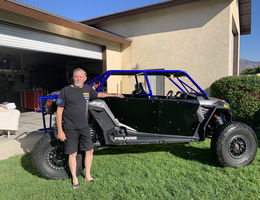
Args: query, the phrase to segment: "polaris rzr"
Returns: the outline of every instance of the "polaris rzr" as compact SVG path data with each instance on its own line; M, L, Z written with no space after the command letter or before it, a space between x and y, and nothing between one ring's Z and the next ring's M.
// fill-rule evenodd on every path
M232 114L229 104L223 100L218 99L208 96L190 76L186 72L178 70L112 70L104 73L93 80L87 83L97 91L100 92L107 89L107 81L115 77L119 78L121 83L125 84L125 90L117 85L117 89L123 91L124 98L112 97L94 100L89 103L89 123L91 135L96 149L115 146L170 143L182 143L202 141L207 137L211 137L211 149L216 160L220 166L227 167L237 167L249 165L254 159L257 151L258 143L255 133L250 127L243 123L232 121ZM63 179L70 176L67 160L67 156L63 152L63 143L57 139L57 130L52 130L42 137L35 146L32 153L32 159L33 165L38 173L43 177L49 179ZM82 153L79 152L77 158L77 175L83 171ZM55 98L50 98L46 105L47 110L51 113L55 111Z

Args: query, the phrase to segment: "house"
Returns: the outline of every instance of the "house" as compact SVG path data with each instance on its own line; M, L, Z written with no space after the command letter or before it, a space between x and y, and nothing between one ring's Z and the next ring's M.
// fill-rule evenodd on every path
M250 34L251 28L251 0L172 0L146 6L78 22L49 13L12 0L0 0L0 79L7 81L18 99L18 94L21 90L41 87L49 92L59 89L68 84L71 71L75 66L80 66L88 71L89 79L107 70L114 69L178 69L187 71L206 91L215 80L228 75L239 75L239 45L240 35ZM109 80L107 88L108 92L124 92L130 89L124 86L124 78L116 80Z

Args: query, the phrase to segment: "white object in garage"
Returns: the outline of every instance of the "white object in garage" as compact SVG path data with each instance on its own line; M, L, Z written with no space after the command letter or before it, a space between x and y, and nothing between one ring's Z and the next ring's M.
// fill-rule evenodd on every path
M0 104L0 108L1 107L8 110L13 109L17 108L16 107L15 103L2 103L4 104Z
M10 131L17 131L18 129L20 115L20 111L19 111L16 109L14 109L8 110L0 107L0 130L4 130L8 131L8 139L10 136Z
M102 48L99 46L80 41L54 35L42 32L35 31L28 29L16 27L10 25L0 24L0 46L4 46L16 48L38 51L43 52L54 53L79 57L94 59L102 60Z

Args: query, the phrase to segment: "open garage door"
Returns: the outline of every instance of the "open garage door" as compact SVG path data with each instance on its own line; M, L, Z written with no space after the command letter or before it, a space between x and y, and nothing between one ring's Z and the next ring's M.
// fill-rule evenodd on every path
M65 55L74 56L99 60L102 60L102 50L100 46L87 43L67 38L45 33L23 28L13 26L4 24L0 24L0 46L3 46L23 49L36 51L43 52L60 54Z
M36 91L41 91L44 95L49 94L54 91L58 91L63 87L70 84L71 80L72 72L75 67L80 67L87 71L89 80L103 72L102 51L101 46L81 41L59 36L24 28L23 27L0 23L0 103L5 102L14 102L19 109L29 109L23 106L22 101L23 94Z

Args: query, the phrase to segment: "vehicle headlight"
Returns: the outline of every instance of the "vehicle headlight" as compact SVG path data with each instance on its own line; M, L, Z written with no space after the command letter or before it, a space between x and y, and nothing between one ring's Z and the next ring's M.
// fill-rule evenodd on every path
M229 110L229 105L225 104L224 103L224 108L228 108Z

